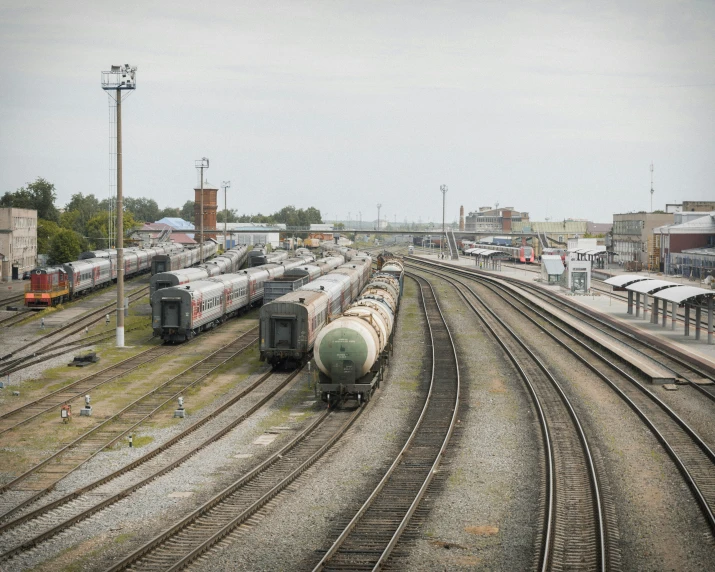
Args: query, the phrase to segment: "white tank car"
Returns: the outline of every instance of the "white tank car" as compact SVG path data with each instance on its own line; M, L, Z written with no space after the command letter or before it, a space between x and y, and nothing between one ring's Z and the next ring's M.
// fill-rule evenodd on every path
M352 393L349 384L354 384L370 372L387 346L394 327L400 288L399 279L389 274L379 274L372 279L355 302L346 310L340 318L334 320L323 328L316 339L314 356L317 366L324 375L332 380L334 384L342 384L345 392ZM326 385L323 392L332 391Z

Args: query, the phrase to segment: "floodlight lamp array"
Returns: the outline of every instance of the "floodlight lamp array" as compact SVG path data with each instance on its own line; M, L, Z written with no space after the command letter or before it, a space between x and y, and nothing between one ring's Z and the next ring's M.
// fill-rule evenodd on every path
M137 67L128 64L122 65L112 65L110 71L102 71L102 89L107 90L131 90L136 89L136 75Z

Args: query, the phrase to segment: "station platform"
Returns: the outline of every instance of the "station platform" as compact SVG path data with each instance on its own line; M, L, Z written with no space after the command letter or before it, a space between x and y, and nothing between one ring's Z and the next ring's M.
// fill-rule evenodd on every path
M620 300L594 292L589 295L574 294L559 285L543 283L540 279L540 265L537 263L511 266L503 265L501 270L476 269L493 277L506 277L538 285L544 289L562 296L568 300L604 315L626 328L647 338L649 337L692 358L694 363L698 362L715 372L715 345L707 344L707 328L701 328L701 340L695 340L694 327L692 323L690 336L684 336L684 324L678 321L673 331L669 319L665 328L660 324L654 324L647 320L640 319L627 313L627 299ZM609 268L598 272L604 272L611 276L622 274L637 274L681 283L685 285L702 286L698 281L653 274L626 272L619 268ZM461 267L475 268L475 260L463 256L458 260L440 259L435 255L424 255L415 248L415 255L425 259Z

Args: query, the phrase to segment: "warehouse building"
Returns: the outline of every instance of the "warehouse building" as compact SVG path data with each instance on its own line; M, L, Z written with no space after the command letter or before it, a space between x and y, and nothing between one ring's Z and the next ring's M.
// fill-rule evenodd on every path
M30 271L37 266L37 211L31 209L9 208L0 208L0 262L2 266L1 275L3 282L12 279L20 279L25 271Z

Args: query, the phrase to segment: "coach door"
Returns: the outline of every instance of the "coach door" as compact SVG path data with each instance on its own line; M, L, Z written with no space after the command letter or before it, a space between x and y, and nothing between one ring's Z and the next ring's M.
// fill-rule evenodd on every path
M273 348L278 349L291 349L295 347L296 320L294 316L272 316L271 320L272 324L273 342Z
M162 326L168 328L178 328L180 325L180 299L161 299L162 307Z

